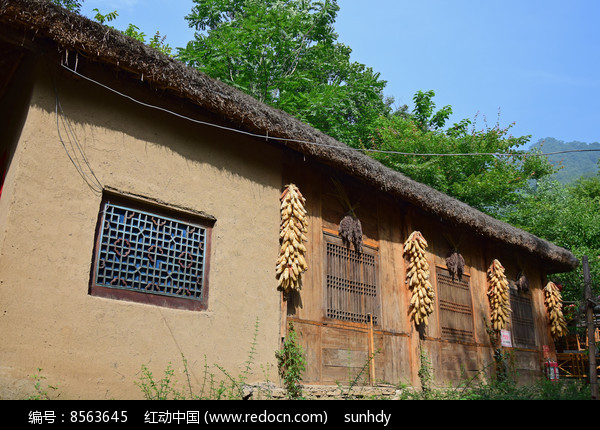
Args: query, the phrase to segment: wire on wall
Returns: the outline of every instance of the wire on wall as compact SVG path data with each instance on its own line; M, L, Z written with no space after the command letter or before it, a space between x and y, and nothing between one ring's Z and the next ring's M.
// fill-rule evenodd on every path
M65 114L59 99L58 89L53 76L53 82L55 94L55 108L56 126L59 138L62 145L70 160L80 175L89 187L96 193L101 194L104 187L95 174L76 135L70 122ZM65 133L65 137L61 131L61 123Z

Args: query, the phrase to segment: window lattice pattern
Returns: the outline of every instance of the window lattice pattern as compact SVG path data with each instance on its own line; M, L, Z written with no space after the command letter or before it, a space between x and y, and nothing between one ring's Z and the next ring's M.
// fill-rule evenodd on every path
M515 346L525 348L529 347L534 348L536 347L536 342L534 320L531 299L516 292L511 288L510 292L511 318L511 329Z
M437 287L440 315L440 322L442 333L442 338L453 341L460 341L467 342L474 341L474 332L472 308L470 284L468 275L463 275L461 280L453 279L446 269L436 268Z
M183 297L198 300L203 299L204 261L206 231L203 227L117 205L106 203L104 209L99 240L96 273L96 284L101 286L169 296Z
M376 275L376 256L373 250L363 247L363 252L359 253L354 250L336 242L333 238L326 236L326 317L346 321L362 323L369 323L369 313L372 318L373 324L378 324L379 316Z

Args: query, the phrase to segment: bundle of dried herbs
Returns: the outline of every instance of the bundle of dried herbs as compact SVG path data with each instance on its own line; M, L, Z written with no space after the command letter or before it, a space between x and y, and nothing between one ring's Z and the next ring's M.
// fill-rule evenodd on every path
M360 221L353 213L349 212L342 219L339 224L338 232L345 246L349 247L351 243L357 252L361 253L363 240L362 226Z
M517 276L517 278L515 282L517 289L521 291L526 292L529 290L529 281L527 277L526 277L524 273L520 272Z
M345 246L349 247L351 243L357 252L362 253L363 237L362 225L355 212L356 205L352 205L349 198L340 182L332 178L332 180L336 189L335 195L346 212L339 224L338 233Z
M453 250L448 253L446 260L446 263L448 270L451 275L454 281L456 277L460 281L464 272L464 268L465 262L463 257L457 250Z

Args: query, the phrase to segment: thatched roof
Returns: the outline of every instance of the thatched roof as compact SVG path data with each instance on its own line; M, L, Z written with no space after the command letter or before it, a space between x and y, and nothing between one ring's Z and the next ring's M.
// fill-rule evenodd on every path
M241 130L280 139L279 143L350 175L394 198L408 202L448 223L465 228L482 237L519 248L543 260L550 272L570 271L578 266L578 261L571 252L491 217L461 202L390 169L365 154L361 153L299 121L286 113L261 103L251 97L149 47L85 17L67 11L43 0L0 0L0 25L12 34L13 41L35 41L42 45L53 46L54 52L67 50L81 53L87 60L111 65L142 76L154 88L166 89L175 95L227 120ZM314 142L318 145L301 142Z

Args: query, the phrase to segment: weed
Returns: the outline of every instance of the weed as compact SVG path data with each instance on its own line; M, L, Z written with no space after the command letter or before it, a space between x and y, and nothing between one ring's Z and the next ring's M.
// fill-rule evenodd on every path
M433 369L429 357L426 352L424 347L420 343L419 348L420 362L420 366L418 372L418 376L421 384L421 388L424 395L426 395L431 392L432 388L431 386L433 379Z
M346 387L338 382L335 382L340 390L342 397L347 399L356 398L352 393L353 389L360 383L365 381L366 379L365 375L369 368L376 355L381 351L378 350L368 356L360 370L353 376L349 373L348 383Z
M142 365L142 374L139 382L136 383L143 393L145 398L148 400L175 400L184 398L181 392L177 391L174 387L174 371L172 368L171 363L169 363L164 373L164 377L158 381L155 381L152 373L146 365Z
M288 335L283 344L282 349L275 353L278 365L279 374L283 380L286 391L287 397L291 399L299 399L302 395L302 391L300 383L302 380L302 374L305 370L306 362L302 346L298 344L297 336L292 321L289 325Z
M34 384L35 394L32 395L26 398L26 400L50 400L49 392L54 392L58 390L57 386L46 384L42 384L46 377L41 375L42 368L37 368L38 373L30 376L35 382Z
M163 378L159 380L155 380L154 376L147 366L143 364L140 380L135 384L140 388L145 399L150 400L160 400L207 399L240 399L245 397L244 388L251 371L256 352L256 346L259 323L257 317L254 334L247 360L241 373L238 377L234 377L223 367L217 364L213 365L225 376L225 379L217 379L208 364L205 356L203 379L199 394L194 394L187 360L182 353L183 369L186 384L183 390L176 389L177 383L174 376L174 371L170 362L165 370Z

